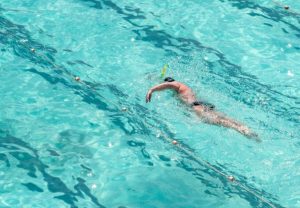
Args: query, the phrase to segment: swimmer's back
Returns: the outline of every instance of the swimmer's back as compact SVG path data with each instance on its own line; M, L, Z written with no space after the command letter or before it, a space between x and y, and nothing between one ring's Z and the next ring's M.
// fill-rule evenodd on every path
M195 97L194 93L191 88L190 88L186 85L180 82L174 81L174 86L175 84L177 88L176 90L180 95L183 100L188 104L190 104L196 101L196 97Z

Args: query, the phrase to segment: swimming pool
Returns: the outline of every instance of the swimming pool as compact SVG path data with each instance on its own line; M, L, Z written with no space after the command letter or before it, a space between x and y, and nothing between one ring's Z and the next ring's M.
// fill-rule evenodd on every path
M1 85L0 90L0 207L115 207L119 208L190 207L300 207L300 141L299 127L300 109L299 90L300 44L300 3L289 0L281 3L291 6L287 12L275 2L263 0L167 1L61 0L20 1L13 0L0 2ZM166 64L170 65L166 74L189 85L202 98L216 105L219 110L247 124L259 134L263 142L256 143L231 130L202 123L169 92L156 93L151 104L145 104L145 95L150 86L161 82L161 69ZM230 182L221 173L234 176L240 185ZM174 138L181 145L171 145ZM74 80L74 76L80 76L80 82Z

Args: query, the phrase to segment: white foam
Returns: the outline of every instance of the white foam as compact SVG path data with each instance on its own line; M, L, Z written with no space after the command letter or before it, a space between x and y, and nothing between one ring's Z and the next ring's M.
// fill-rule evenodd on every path
M293 77L294 75L294 73L292 71L288 70L287 74L289 77Z

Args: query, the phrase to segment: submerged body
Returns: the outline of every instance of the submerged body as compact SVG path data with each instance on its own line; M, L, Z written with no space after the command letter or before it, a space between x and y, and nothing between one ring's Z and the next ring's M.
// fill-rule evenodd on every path
M176 91L183 102L192 107L196 114L205 122L211 124L218 125L234 129L235 130L250 138L257 138L257 134L253 132L245 125L225 116L218 112L214 110L214 106L210 104L204 102L198 101L194 93L191 88L180 82L178 82L173 79L169 77L170 78L166 78L164 83L155 86L151 88L148 92L146 96L146 102L151 102L151 97L153 92L162 90L167 89L172 89Z

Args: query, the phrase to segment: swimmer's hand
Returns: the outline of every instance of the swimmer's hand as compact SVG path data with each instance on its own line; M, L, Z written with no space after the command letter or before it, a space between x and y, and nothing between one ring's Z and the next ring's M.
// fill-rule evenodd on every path
M151 98L153 91L150 89L147 94L146 97L146 103L150 102L151 100Z

